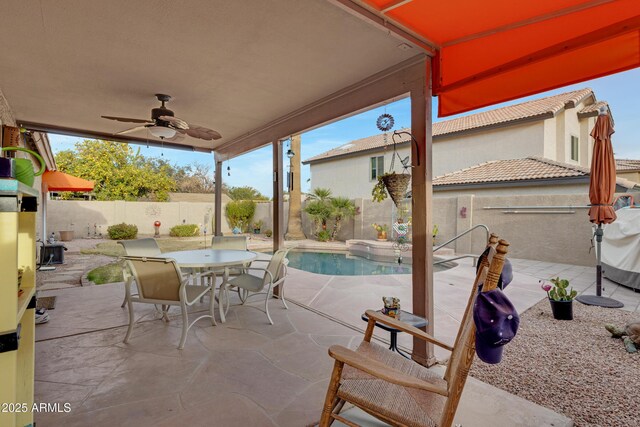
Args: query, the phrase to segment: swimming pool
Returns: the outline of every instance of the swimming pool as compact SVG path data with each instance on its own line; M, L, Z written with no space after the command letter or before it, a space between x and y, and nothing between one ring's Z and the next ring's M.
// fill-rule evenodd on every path
M411 274L411 266L407 264L400 264L389 262L376 261L353 255L348 255L344 253L326 252L312 252L308 251L292 250L287 257L289 260L289 267L318 274L354 276L365 275ZM457 264L451 262L433 266L435 272L447 270Z

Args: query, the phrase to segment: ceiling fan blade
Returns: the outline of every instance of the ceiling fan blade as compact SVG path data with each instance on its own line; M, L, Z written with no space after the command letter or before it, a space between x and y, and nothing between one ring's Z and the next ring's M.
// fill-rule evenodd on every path
M216 131L203 127L195 125L189 124L189 129L184 130L189 136L209 141L212 140L217 140L223 137Z
M169 123L175 128L182 129L187 129L189 128L189 124L185 121L176 117L172 116L159 116L158 119Z
M154 122L149 120L143 119L139 119L129 118L110 116L101 116L102 118L121 122L134 123L147 123L151 124Z
M137 131L141 130L146 129L147 126L145 125L141 126L139 126L124 130L116 133L116 135L121 135L126 134Z

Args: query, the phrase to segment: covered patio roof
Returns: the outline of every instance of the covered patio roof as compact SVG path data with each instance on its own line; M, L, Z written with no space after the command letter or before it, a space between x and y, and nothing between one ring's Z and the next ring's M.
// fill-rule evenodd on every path
M0 62L0 85L18 121L31 129L217 153L224 159L270 143L275 138L306 130L372 106L386 96L399 97L397 89L367 98L363 95L410 58L433 55L433 94L439 96L439 115L449 115L640 66L640 3L634 0L543 0L516 7L506 0L485 1L457 0L441 3L423 0L356 0L241 2L194 0L185 5L174 2L86 2L78 0L50 3L14 0L5 5ZM113 135L131 126L102 119L101 114L147 119L157 102L153 95L160 92L174 96L168 106L182 119L220 131L223 138L214 142L188 138L182 143L163 142L142 131L124 135ZM361 100L341 110L328 102L346 93ZM368 82L365 92L357 90Z
M223 137L215 142L188 138L182 144L168 143L164 145L210 152L277 119L420 53L417 49L324 1L299 2L282 0L267 2L240 2L197 0L188 3L114 0L109 2L88 2L79 0L48 3L33 1L11 1L4 5L0 69L0 86L18 122L31 129L140 143L161 142L142 131L121 136L112 135L135 125L101 119L101 115L121 116L149 119L151 109L159 105L154 93L166 93L174 97L167 105L181 119L219 131Z

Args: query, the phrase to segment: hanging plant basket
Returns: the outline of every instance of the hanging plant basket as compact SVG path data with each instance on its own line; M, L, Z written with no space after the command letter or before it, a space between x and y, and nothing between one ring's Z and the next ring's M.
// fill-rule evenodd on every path
M402 173L398 173L400 174L394 172L386 175L382 176L382 181L383 181L387 191L391 197L395 205L399 207L399 205L405 197L411 178L411 174Z

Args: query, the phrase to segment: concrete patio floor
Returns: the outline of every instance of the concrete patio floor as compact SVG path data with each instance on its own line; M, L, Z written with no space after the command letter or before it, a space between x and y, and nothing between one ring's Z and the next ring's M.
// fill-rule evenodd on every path
M251 307L232 307L227 324L214 326L203 319L191 330L184 351L177 350L180 321L174 317L169 324L155 318L154 308L140 305L136 312L145 318L135 327L130 344L121 343L126 328L113 324L126 324L127 314L119 306L122 299L122 284L57 290L58 302L49 323L37 326L36 363L36 402L70 403L70 413L38 413L35 419L39 426L180 426L305 426L318 421L332 365L326 349L334 343L354 347L362 340L361 332L291 302L287 311L276 300L272 301L274 325L269 325L263 313ZM458 424L475 426L550 425L558 426L571 425L570 420L547 409L470 378L465 389L457 417ZM492 405L483 404L480 396L493 395ZM362 413L352 409L345 412L351 417L363 417ZM206 310L206 303L193 307L194 311ZM366 425L379 425L369 419Z
M365 323L359 318L365 309L381 307L381 296L398 296L406 309L411 307L411 275L357 276L328 276L291 269L286 288L287 299L298 302L285 311L277 300L270 302L275 325L269 325L264 314L250 307L232 307L227 324L214 326L203 319L191 330L184 351L177 350L181 321L174 316L169 325L157 319L153 307L137 305L136 314L143 317L128 345L122 343L128 319L126 310L120 308L124 286L120 284L55 289L55 275L50 274L52 286L39 291L39 296L57 295L57 307L50 312L51 321L36 328L36 402L71 403L71 413L36 413L37 424L46 426L125 425L200 425L305 426L318 420L332 365L326 349L335 343L355 348L361 340ZM456 421L462 425L513 426L572 425L570 419L471 378L465 389ZM594 268L513 259L514 281L506 291L521 313L545 297L537 280L559 275L571 280L571 284L581 292L594 293ZM435 335L446 342L453 343L474 273L471 262L463 262L455 268L434 274ZM639 311L640 293L605 281L605 294L623 301L627 310ZM345 414L370 426L382 425L358 410L350 408ZM408 350L412 341L401 333L400 344ZM376 331L376 339L389 340L386 331ZM436 357L446 359L449 354L436 348ZM205 304L193 306L193 311L206 310ZM481 396L493 395L489 405Z

